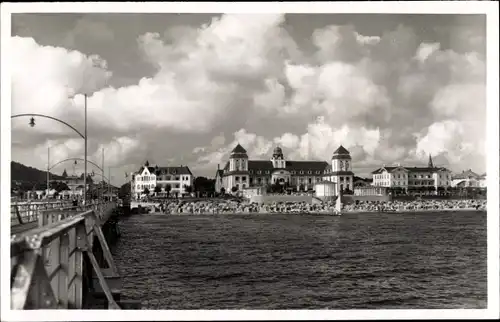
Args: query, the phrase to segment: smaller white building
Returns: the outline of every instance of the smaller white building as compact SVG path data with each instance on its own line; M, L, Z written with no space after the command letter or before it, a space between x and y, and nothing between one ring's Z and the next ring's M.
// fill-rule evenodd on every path
M136 199L139 199L147 193L144 192L149 192L148 195L165 196L180 196L193 190L194 177L188 166L170 166L164 167L154 166L150 166L148 160L137 172L132 174L131 189L132 196Z
M315 196L319 198L332 197L337 195L337 188L336 190L337 185L335 182L329 181L322 181L315 184Z
M486 185L486 174L483 175L485 176L481 176L469 169L469 170L453 175L452 180L452 187L485 187Z

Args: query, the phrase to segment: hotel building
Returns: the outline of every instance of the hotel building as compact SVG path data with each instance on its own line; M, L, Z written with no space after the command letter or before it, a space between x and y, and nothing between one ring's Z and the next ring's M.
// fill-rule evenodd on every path
M405 167L400 165L394 166L384 166L372 172L373 181L372 185L376 187L400 188L406 191L421 187L432 187L436 191L443 188L451 187L452 184L451 171L443 167L434 167L431 156L429 156L428 167Z
M186 193L186 188L189 186L193 186L194 177L188 166L170 166L166 167L150 166L148 160L137 172L134 172L131 177L131 193L134 198L139 198L143 195L146 188L148 189L151 195L155 193L155 188L158 186L160 190L159 194L167 194L167 185L171 186L170 195L178 196Z
M313 190L316 183L327 181L335 183L335 194L340 190L353 189L353 173L351 170L351 157L349 152L342 145L334 152L331 160L331 164L325 161L295 161L286 159L281 148L277 146L273 151L272 157L268 160L249 160L246 150L239 143L232 151L228 160L223 169L218 168L216 175L216 191L220 193L223 188L226 193L230 193L235 186L238 191L248 188L255 187L262 187L274 184L284 185L288 190L303 191Z

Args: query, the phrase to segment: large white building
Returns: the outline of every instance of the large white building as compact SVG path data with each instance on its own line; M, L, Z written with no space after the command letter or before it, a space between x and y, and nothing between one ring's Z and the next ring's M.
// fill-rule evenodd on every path
M138 199L143 195L146 189L150 192L150 195L168 195L179 196L187 192L188 187L193 187L194 177L188 166L170 166L166 167L150 166L148 161L136 172L132 173L131 186L131 192L133 197ZM155 189L160 191L155 194Z
M335 195L340 190L353 189L353 178L354 174L351 170L351 157L349 152L342 145L334 152L331 160L331 164L325 161L294 161L286 159L280 147L274 149L272 157L268 160L249 160L246 150L239 143L231 152L229 159L223 169L218 169L216 173L216 191L220 193L222 189L229 194L234 188L240 191L250 187L262 187L275 184L284 186L288 190L301 191L314 190L315 184L326 180L334 183Z
M443 167L434 167L431 156L429 156L429 162L427 167L405 167L400 165L394 166L384 166L372 172L373 181L372 185L377 187L400 188L405 191L408 191L416 188L418 189L422 187L432 187L435 192L452 186L451 171Z

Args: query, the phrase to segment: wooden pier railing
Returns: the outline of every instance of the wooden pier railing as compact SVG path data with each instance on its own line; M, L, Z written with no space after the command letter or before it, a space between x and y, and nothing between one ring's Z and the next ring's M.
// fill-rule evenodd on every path
M109 248L102 228L117 205L113 203L87 205L84 210L71 208L54 211L44 211L39 213L38 227L11 236L11 309L84 309L84 296L88 288L96 288L92 284L92 270L95 274L100 288L105 295L109 309L121 309L114 298L108 283L120 278ZM93 251L95 239L99 242L105 261L105 265L99 263ZM88 274L91 268L89 283Z
M34 202L20 202L11 204L11 226L33 222L38 221L38 216L42 210L43 211L64 208L71 206L72 203L71 200L60 200L56 201Z

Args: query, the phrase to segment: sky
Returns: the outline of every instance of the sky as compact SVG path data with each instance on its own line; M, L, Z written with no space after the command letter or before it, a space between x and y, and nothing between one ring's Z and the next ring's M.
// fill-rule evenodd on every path
M436 166L444 166L456 172L469 169L481 174L486 171L486 34L485 15L315 14L125 14L113 13L43 14L12 14L12 114L37 113L59 118L83 132L84 126L83 92L88 95L88 159L101 165L103 148L106 172L111 168L112 183L119 185L126 181L125 173L137 170L146 160L159 166L188 165L196 176L214 177L218 164L223 167L231 151L238 142L247 150L251 159L269 159L275 146L281 146L288 160L331 160L332 152L341 144L351 152L354 173L369 178L370 172L384 165L398 164L412 166L426 165L430 153ZM29 118L12 118L12 160L41 169L47 169L47 151L50 146L50 165L71 157L83 157L84 141L72 130L50 119L36 118L36 127L28 126ZM73 172L73 164L69 162L53 168L52 173ZM81 162L74 171L81 173L83 169Z

